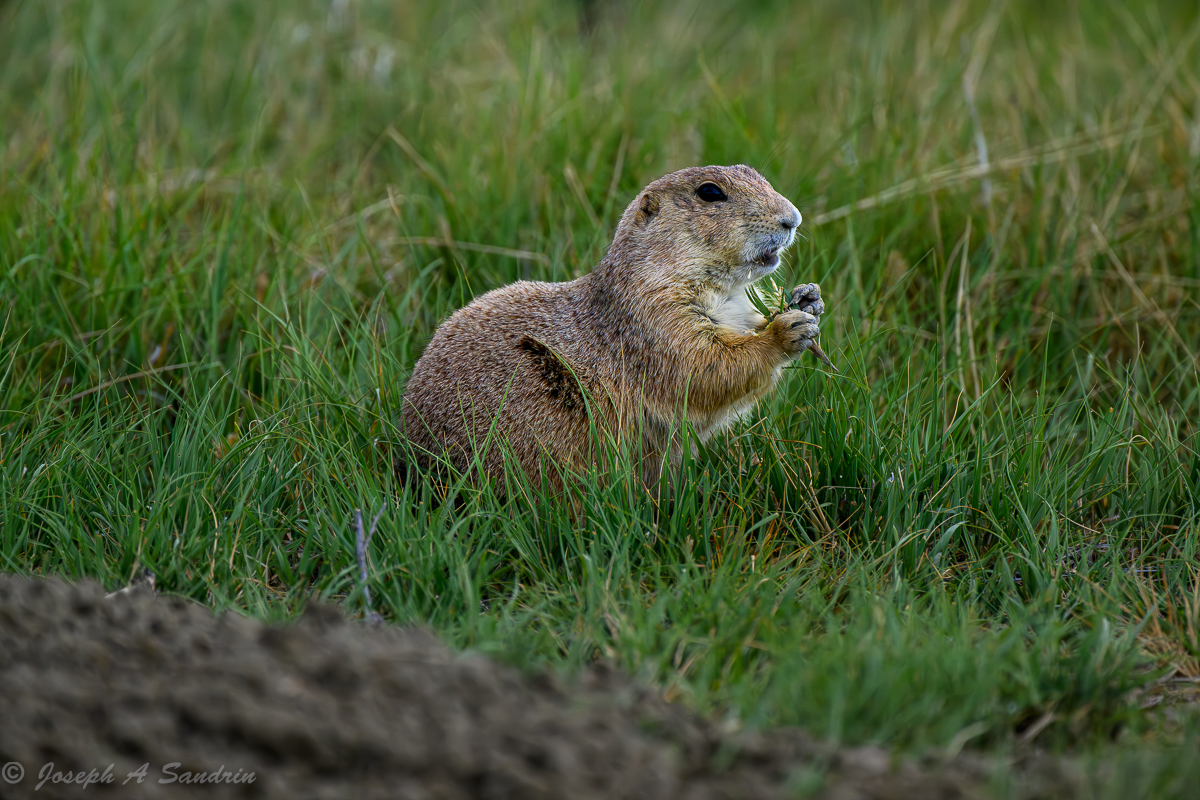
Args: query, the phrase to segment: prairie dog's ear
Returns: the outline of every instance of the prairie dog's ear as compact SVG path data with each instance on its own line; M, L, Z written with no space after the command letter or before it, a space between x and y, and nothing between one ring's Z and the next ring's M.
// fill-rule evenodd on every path
M641 226L645 225L658 213L660 206L658 198L650 192L645 192L640 199L636 219L637 224Z

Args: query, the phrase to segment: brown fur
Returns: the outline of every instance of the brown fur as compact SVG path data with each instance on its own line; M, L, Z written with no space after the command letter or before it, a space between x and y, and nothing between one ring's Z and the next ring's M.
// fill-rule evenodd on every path
M648 185L625 210L606 255L592 273L566 283L518 282L484 294L443 322L414 368L403 401L405 433L418 452L446 455L459 469L469 469L476 453L493 479L503 473L503 449L510 448L531 478L538 480L548 459L581 467L602 457L596 434L629 443L643 460L643 478L654 481L666 456L678 458L678 442L671 437L686 417L702 441L729 424L774 387L784 366L812 345L823 305L813 284L805 311L789 309L768 321L751 309L744 289L777 267L777 252L790 244L801 219L798 211L752 168L740 166L691 168L670 174ZM706 203L695 192L700 185L712 182L725 190L727 201Z

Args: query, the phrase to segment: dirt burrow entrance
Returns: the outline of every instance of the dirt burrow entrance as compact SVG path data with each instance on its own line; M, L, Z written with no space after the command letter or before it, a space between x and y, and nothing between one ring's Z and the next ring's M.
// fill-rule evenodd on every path
M0 576L0 797L113 797L406 798L435 800L465 798L774 798L810 794L832 798L929 798L983 797L990 778L982 761L963 759L923 767L897 762L876 748L834 749L793 729L734 735L611 671L596 667L570 688L549 677L532 678L483 657L453 653L427 631L367 626L348 621L336 607L314 607L291 625L269 625L234 614L215 615L203 606L140 589L107 597L99 584ZM90 774L99 781L85 787L63 782ZM1041 779L1032 794L1061 794Z

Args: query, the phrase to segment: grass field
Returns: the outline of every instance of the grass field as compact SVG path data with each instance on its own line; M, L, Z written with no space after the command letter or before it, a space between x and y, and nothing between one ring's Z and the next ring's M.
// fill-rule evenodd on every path
M275 619L318 596L363 609L352 518L379 516L366 583L376 610L395 623L428 623L449 641L531 667L570 670L606 657L681 701L748 726L798 725L835 742L879 742L906 752L1067 750L1096 765L1099 794L1171 796L1199 784L1200 634L1200 15L1194 3L711 3L696 7L548 2L7 1L0 12L0 570L96 578L115 589L149 568L165 591ZM806 217L779 283L820 282L828 307L821 340L841 374L804 358L750 418L685 464L686 486L668 507L633 489L627 474L576 476L565 499L516 481L511 502L471 483L395 485L387 461L406 376L438 321L479 293L520 278L563 280L585 273L602 255L619 213L645 183L672 169L707 162L756 166Z

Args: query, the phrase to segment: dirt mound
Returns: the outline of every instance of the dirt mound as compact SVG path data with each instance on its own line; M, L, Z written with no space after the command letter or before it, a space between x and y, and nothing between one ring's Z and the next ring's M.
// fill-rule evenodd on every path
M533 679L482 657L455 655L426 631L356 625L332 607L315 607L293 624L273 626L143 590L106 597L100 585L0 576L0 762L4 763L0 796L80 796L79 782L94 778L85 793L119 797L604 798L775 798L806 788L827 797L976 797L987 780L980 767L960 760L934 771L894 763L877 749L834 750L793 731L725 736L711 723L604 669L591 670L576 687L564 688L550 678Z

